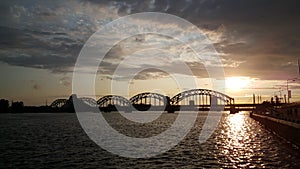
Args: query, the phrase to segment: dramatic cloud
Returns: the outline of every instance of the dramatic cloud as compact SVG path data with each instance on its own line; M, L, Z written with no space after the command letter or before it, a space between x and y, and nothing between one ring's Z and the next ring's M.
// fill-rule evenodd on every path
M199 0L174 1L168 0L152 0L138 1L134 0L124 1L98 0L81 1L77 0L57 1L39 1L35 0L25 1L11 0L0 2L0 11L0 61L12 65L50 70L51 72L60 73L71 72L80 50L87 39L97 30L107 23L122 16L140 12L163 12L173 14L186 19L200 28L214 44L221 57L227 76L248 76L263 79L284 79L297 75L297 61L300 51L300 13L299 9L300 1L294 0L281 1L277 0L257 0L247 1L235 0L229 1ZM173 52L182 61L186 61L197 77L206 77L206 72L203 65L195 63L188 49L183 49L181 45L164 37L153 37L153 35L141 35L124 41L113 48L107 55L106 60L100 65L99 72L104 75L112 74L119 61L128 56L141 58L139 50L149 47L159 47ZM164 61L159 63L170 70L175 71L176 59L166 60L167 56L161 56ZM141 79L162 77L165 75L152 70L136 77ZM147 63L140 63L134 66L142 66Z
M0 32L1 37L0 44L0 61L13 65L28 67L47 69L56 72L62 72L71 71L81 48L90 35L96 31L100 26L116 18L115 9L104 6L102 7L93 7L92 5L75 1L54 1L50 2L30 1L25 2L19 1L10 1L8 2L1 2L6 9L3 14L1 14Z

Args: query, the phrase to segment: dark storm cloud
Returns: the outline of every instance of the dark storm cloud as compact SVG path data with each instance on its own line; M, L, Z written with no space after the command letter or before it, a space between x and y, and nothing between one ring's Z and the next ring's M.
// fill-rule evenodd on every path
M14 65L28 67L49 69L53 71L66 71L66 68L71 66L75 63L76 57L74 57L79 51L81 47L81 42L77 42L72 39L67 35L63 33L41 32L37 31L25 30L21 30L12 28L0 27L0 36L2 37L0 41L0 47L1 45L0 54L1 54L0 61L8 63Z
M47 69L54 72L66 72L71 71L80 50L82 46L91 34L96 30L94 18L84 15L84 12L76 10L82 5L75 1L53 1L49 2L33 1L11 1L7 2L1 2L6 10L2 11L0 27L0 33L1 37L0 44L0 61L13 65L20 66Z
M170 1L166 0L154 1L151 0L147 1L125 1L127 2L117 1L120 4L124 4L119 10L119 15L125 15L132 13L143 12L148 11L165 12L185 18L203 30L208 30L215 31L222 25L225 29L221 40L215 44L218 51L227 55L221 56L226 60L234 60L242 63L236 69L230 68L226 71L230 75L238 75L237 69L244 70L245 74L261 78L280 79L284 79L288 76L298 74L295 70L297 66L296 62L299 57L300 49L300 9L300 1L294 0L283 1L275 0L259 0L243 1L239 0L223 1L205 0L195 1L191 0L183 1ZM274 75L269 73L274 71ZM290 64L292 62L295 64Z
M296 62L300 52L300 1L294 0L281 1L277 0L253 0L249 1L235 0L198 0L174 1L170 0L120 1L103 0L75 1L70 0L66 1L12 1L2 1L0 7L0 36L0 61L13 65L47 69L57 72L70 71L75 62L81 47L91 34L104 24L118 17L134 13L152 11L170 13L186 19L196 25L208 35L214 43L216 48L222 55L224 64L227 75L243 75L257 77L265 79L282 79L297 74L297 66ZM114 54L122 53L122 48L114 52ZM196 69L198 65L192 65ZM219 36L214 35L215 31Z

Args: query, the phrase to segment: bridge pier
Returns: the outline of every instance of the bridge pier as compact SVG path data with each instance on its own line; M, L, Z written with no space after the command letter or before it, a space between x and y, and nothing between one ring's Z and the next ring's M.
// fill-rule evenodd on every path
M234 114L239 112L239 111L235 106L231 106L230 109L230 114Z

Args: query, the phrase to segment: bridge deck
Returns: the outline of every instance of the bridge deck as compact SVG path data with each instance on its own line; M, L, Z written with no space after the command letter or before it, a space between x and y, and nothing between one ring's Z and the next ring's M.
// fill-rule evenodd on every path
M146 104L134 104L133 107L125 106L118 106L104 107L100 107L100 110L114 111L118 110L123 111L132 111L136 109L136 110L145 111L162 111L162 110L166 111L170 111L172 112L181 110L188 111L205 111L214 110L223 111L221 110L228 111L250 111L256 108L256 106L261 105L259 104L242 104L222 105L217 105L212 107L214 108L211 108L211 105L172 105L165 107L167 106L157 106Z

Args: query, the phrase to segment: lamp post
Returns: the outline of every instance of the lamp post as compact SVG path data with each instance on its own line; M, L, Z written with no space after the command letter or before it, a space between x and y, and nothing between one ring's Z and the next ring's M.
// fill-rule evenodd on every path
M288 103L290 103L291 93L291 89L290 91L288 87L289 81L295 82L293 81L295 81L299 78L294 78L292 79L287 79L287 93Z

